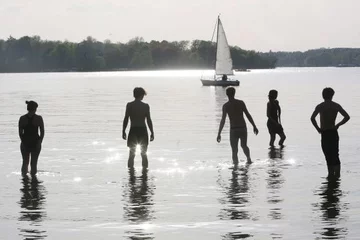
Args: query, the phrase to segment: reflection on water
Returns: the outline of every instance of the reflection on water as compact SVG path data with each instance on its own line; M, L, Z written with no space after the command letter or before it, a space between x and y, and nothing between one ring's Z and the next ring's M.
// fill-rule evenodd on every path
M347 228L339 226L340 222L345 219L341 216L341 212L346 208L346 204L341 204L340 200L343 194L340 188L340 180L328 180L323 182L321 188L316 192L320 197L320 203L315 205L321 212L322 229L320 233L323 239L335 239L344 238L347 234Z
M282 160L284 157L284 147L277 148L275 147L270 147L269 150L269 154L268 152L269 159L274 160L278 159Z
M282 176L282 171L280 165L284 157L283 148L279 148L271 147L268 153L270 164L267 172L268 176L266 180L267 182L267 187L269 190L268 203L274 206L270 210L269 216L272 220L281 219L282 217L281 212L281 208L277 207L276 208L276 204L281 203L283 200L280 193L280 189L284 182L284 178Z
M219 239L223 238L274 239L275 233L282 234L282 239L321 239L329 235L339 238L346 233L347 239L356 239L360 233L359 199L360 187L356 182L360 169L357 159L360 149L357 143L360 127L358 118L354 116L354 122L342 129L344 167L341 190L349 192L346 197L337 195L340 188L330 191L326 183L320 188L319 176L324 173L324 158L319 145L318 135L311 124L306 113L312 110L321 97L323 86L332 86L336 92L336 97L352 113L359 113L360 68L344 69L331 68L283 69L253 71L249 74L237 73L242 84L236 88L236 98L243 99L260 130L256 137L249 128L248 139L254 162L251 166L238 169L223 169L231 166L231 148L229 144L229 119L224 127L221 144L216 143L216 136L222 112L222 105L227 101L226 88L202 87L200 80L201 70L180 78L176 73L166 73L168 77L157 77L164 73L159 71L149 72L0 74L0 108L2 112L0 120L0 166L2 197L0 201L2 230L15 227L19 230L9 232L16 240L33 237L51 239L139 239L143 238L170 239ZM149 94L145 100L152 106L158 136L151 146L151 163L149 173L143 178L140 168L130 175L120 168L126 165L127 142L121 140L119 125L134 86L143 86ZM14 114L24 111L24 100L34 98L41 102L41 114L46 116L47 129L46 150L41 157L44 169L50 169L61 174L39 175L49 180L39 184L33 190L30 181L22 187L17 171L19 162L10 160L19 158L18 140L14 130ZM284 123L288 123L287 134L291 142L282 152L277 149L269 152L265 113L268 91L274 88L280 91L284 109ZM31 208L34 200L25 200L37 195L39 212ZM334 192L336 200L326 195L325 191ZM336 206L328 209L329 201ZM92 207L83 206L86 200ZM347 211L345 202L352 208ZM331 218L333 210L337 216ZM320 190L314 193L311 189Z
M24 237L24 239L43 239L47 238L46 231L39 230L39 228L43 220L46 216L46 211L45 213L44 208L46 197L46 190L42 183L38 180L36 176L32 177L25 176L22 180L22 187L20 190L22 194L20 199L19 204L21 208L20 214L19 221L29 221L29 228L20 228L20 235Z
M252 235L240 233L229 233L222 238L225 240L229 240L244 239L251 237L252 237Z
M129 169L129 176L128 183L124 191L124 199L125 203L124 210L124 217L134 228L126 233L129 239L153 239L153 233L148 233L148 229L144 227L150 220L154 219L152 207L153 203L153 198L155 186L154 187L153 179L148 179L148 170L143 168L141 176L136 176L135 169Z
M220 202L223 206L219 215L221 220L242 220L249 219L252 217L247 209L249 201L249 179L248 172L250 167L249 163L244 166L234 167L231 174L231 177L227 184L223 184L221 179L219 177L218 182L221 187L225 197L221 198ZM235 239L251 237L251 235L240 232L231 232L224 236L224 239Z

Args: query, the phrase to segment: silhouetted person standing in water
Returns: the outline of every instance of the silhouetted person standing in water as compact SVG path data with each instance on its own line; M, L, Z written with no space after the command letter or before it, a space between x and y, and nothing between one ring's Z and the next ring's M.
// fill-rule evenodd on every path
M41 150L41 146L44 136L45 132L44 127L44 123L42 117L36 114L37 109L38 105L35 101L26 101L28 113L20 117L18 126L19 132L19 136L21 140L21 144L20 147L23 160L21 171L23 176L28 173L28 166L30 161L31 171L31 175L35 175L37 172L37 164L39 155ZM40 129L40 135L38 134ZM31 155L31 161L29 160Z
M247 158L247 162L251 163L250 151L247 145L247 129L245 120L243 115L244 113L252 125L254 133L257 135L259 131L258 130L252 118L252 117L248 111L244 102L235 98L235 89L232 87L226 89L226 93L229 100L223 105L222 112L222 118L220 122L217 140L219 143L221 140L221 133L225 123L226 116L228 115L230 120L230 142L232 150L232 157L234 165L238 165L238 143L240 138L242 148Z
M328 170L328 177L340 177L340 170L341 168L339 156L339 137L337 129L342 125L346 123L350 118L347 112L337 103L332 101L333 96L335 92L332 88L325 88L322 93L324 101L318 105L316 107L311 117L311 121L315 128L321 135L321 143L322 149L326 159ZM344 117L339 123L335 124L336 119L338 112ZM320 113L320 128L317 123L316 116Z
M276 90L270 90L268 95L269 101L267 104L267 116L268 118L267 125L270 136L270 141L269 145L272 147L274 146L274 142L277 134L280 136L279 145L282 146L286 138L281 123L281 109L279 103L277 99L278 93Z
M148 135L147 128L145 122L145 118L151 134L150 137L150 141L154 141L154 134L152 122L150 115L150 108L148 104L141 102L146 94L145 89L137 87L133 91L133 93L135 100L127 104L126 109L125 115L123 123L123 139L126 140L127 138L127 145L130 149L129 153L128 166L129 168L133 168L136 148L137 145L140 145L141 149L142 165L144 168L148 168L147 150L148 146ZM126 128L130 117L131 124L128 139L126 133Z
M222 79L222 81L227 81L228 78L226 74L223 74Z

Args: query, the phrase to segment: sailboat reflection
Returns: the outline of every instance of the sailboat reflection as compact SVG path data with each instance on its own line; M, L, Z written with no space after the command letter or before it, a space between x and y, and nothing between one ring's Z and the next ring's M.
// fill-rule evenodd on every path
M282 176L281 161L284 157L283 148L279 148L271 147L268 154L270 161L269 167L267 173L268 173L267 182L267 187L269 190L268 195L268 203L274 205L274 207L270 209L269 217L273 220L280 219L282 218L281 212L281 208L277 207L276 208L276 204L280 203L284 200L280 198L280 194L279 191L282 186L284 182L284 178Z
M221 184L220 178L218 181L220 184L225 195L226 196L219 201L224 205L224 207L219 215L221 220L244 220L253 218L249 212L248 212L247 208L249 201L249 178L248 173L250 166L248 163L246 166L240 167L235 168L232 170L231 177L229 181L229 186ZM251 237L252 235L241 232L231 232L222 237L225 239L240 239Z
M20 228L20 236L24 237L24 239L45 239L47 236L45 231L39 230L41 223L46 216L46 211L45 213L44 208L46 197L46 190L42 183L38 180L36 176L31 177L25 176L22 180L22 187L20 190L22 194L19 202L18 202L21 208L20 214L19 221L29 221L29 227L27 228L24 227Z
M141 177L136 177L135 169L129 169L129 176L128 183L124 192L125 203L124 210L124 217L129 223L133 228L125 233L131 239L153 239L153 234L148 232L149 229L147 227L152 219L154 219L152 207L153 203L153 199L154 191L155 187L152 179L148 180L148 170L143 168Z
M342 196L342 192L340 188L340 179L328 179L327 181L323 182L321 188L317 192L321 199L319 204L316 204L317 208L321 211L322 215L321 219L322 221L322 229L321 234L323 238L330 239L338 239L346 237L347 233L347 228L339 226L340 222L343 222L345 218L341 215L342 209L344 209L347 204L341 204L340 200Z

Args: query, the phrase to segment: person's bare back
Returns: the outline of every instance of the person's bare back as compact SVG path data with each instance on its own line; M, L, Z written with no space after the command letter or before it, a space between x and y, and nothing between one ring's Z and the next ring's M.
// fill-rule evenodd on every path
M327 101L320 103L316 108L320 115L320 127L322 131L332 129L336 128L335 127L335 123L338 112L342 111L342 107L337 103L332 101Z
M43 120L41 116L39 115L34 114L33 116L32 125L37 127L41 127L43 124ZM19 120L19 126L22 127L27 125L29 120L28 114L24 114L26 115L21 116Z
M150 110L149 105L139 100L135 100L133 101L128 103L126 109L128 117L129 116L131 124L131 127L146 127L145 121L147 116L149 116L150 112Z
M247 111L245 103L241 100L235 99L231 100L230 100L226 103L225 103L223 107L224 111L228 114L230 122L230 128L246 128L246 123L244 117L244 112L246 112Z

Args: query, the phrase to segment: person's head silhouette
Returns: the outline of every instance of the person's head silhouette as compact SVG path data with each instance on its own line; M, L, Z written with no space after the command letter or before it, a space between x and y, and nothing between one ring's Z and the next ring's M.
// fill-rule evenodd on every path
M275 89L269 91L269 93L268 98L269 96L269 100L276 100L278 95L278 94L277 90L273 90Z
M226 89L226 95L227 95L229 99L234 99L235 93L235 88L231 87L230 87Z
M145 90L141 87L136 87L135 89L134 87L133 94L134 98L137 99L142 100L145 95L147 94Z
M36 112L38 105L35 101L26 101L27 107L28 112Z
M332 100L333 96L334 96L335 92L332 88L328 87L326 88L324 88L322 92L322 95L324 100Z

